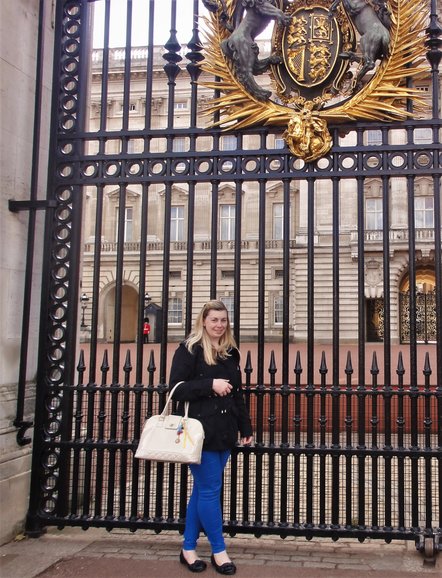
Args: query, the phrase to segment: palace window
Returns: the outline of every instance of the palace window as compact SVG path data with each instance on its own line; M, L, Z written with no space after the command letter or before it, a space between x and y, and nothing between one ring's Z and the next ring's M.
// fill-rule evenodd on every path
M383 213L382 198L370 198L366 200L365 208L366 210L366 230L382 230L383 224Z
M184 152L185 150L186 139L183 137L176 137L175 139L174 137L172 148L174 152Z
M222 270L221 273L221 278L224 279L234 279L234 271L232 270Z
M168 324L181 324L183 319L182 310L182 298L173 297L169 299L168 320Z
M228 314L231 326L235 325L234 324L234 300L233 296L225 296L221 298L221 300L224 304L225 305L228 312Z
M429 144L433 142L432 129L429 127L420 127L414 129L414 143L417 144Z
M283 322L283 297L278 295L274 296L273 305L273 314L274 324L277 325L281 325Z
M366 131L367 139L367 145L370 146L381 145L382 143L382 131L377 129L370 129Z
M220 240L225 240L227 241L235 239L235 205L222 204L220 207Z
M237 148L237 140L235 136L233 135L227 135L222 137L221 142L221 150L227 151L232 150L236 150Z
M132 138L128 140L127 147L127 151L129 154L133 154L143 152L144 148L144 143L143 139L132 139Z
M172 148L173 152L183 153L187 150L186 147L186 138L184 137L177 137L173 139ZM182 162L178 162L175 166L174 170L178 173L184 172L186 169L186 164Z
M184 240L184 206L171 206L171 222L170 239L172 242Z
M226 151L237 151L237 140L235 136L231 135L227 135L222 137L221 142L221 150ZM222 161L221 167L222 171L227 172L232 171L234 167L234 163L229 159Z
M125 207L124 231L124 242L129 242L133 241L133 207ZM117 206L116 211L116 236L115 238L118 242L118 221L119 209Z
M283 203L273 203L273 240L282 240L283 238L284 224Z
M416 228L434 228L434 198L429 196L415 197L415 224Z

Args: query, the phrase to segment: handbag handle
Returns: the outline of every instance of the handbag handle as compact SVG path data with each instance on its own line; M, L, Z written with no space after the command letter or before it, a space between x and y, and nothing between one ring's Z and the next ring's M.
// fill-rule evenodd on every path
M167 414L167 410L168 406L172 399L173 394L177 387L183 383L185 381L181 381L176 384L170 392L168 396L164 407L160 415L164 418ZM185 403L185 409L184 418L188 418L189 403L187 400Z

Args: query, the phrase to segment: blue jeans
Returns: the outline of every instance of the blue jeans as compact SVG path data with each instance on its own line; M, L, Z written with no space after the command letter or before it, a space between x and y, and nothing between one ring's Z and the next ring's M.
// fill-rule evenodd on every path
M195 550L200 532L203 529L211 545L212 553L216 554L225 550L225 544L222 529L221 495L223 471L230 455L230 450L225 451L203 451L201 464L191 464L190 469L194 479L193 490L187 508L183 547L184 550Z

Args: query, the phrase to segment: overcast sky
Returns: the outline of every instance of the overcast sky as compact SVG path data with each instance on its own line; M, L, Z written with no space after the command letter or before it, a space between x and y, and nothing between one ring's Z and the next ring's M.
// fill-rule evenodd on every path
M132 0L132 46L146 46L148 42L149 0ZM126 20L127 0L111 0L110 39L110 47L120 47L126 45ZM170 28L171 0L156 0L155 5L154 44L164 44L170 36ZM191 39L193 23L193 0L177 0L177 31L178 41L182 44L186 44ZM93 3L95 12L94 17L94 48L103 48L105 0L98 0Z
M132 46L146 46L148 42L149 0L132 0ZM123 47L126 43L126 20L127 0L111 0L110 39L110 47ZM154 29L154 44L159 45L164 45L170 37L171 0L155 0ZM193 0L177 0L177 20L176 24L178 41L182 44L187 44L191 39L194 19L193 10ZM95 48L103 48L105 0L96 0L92 5L94 9L94 28L93 39ZM261 39L269 39L272 33L273 23L258 37ZM200 15L207 12L200 1ZM200 30L204 28L204 23L200 22Z

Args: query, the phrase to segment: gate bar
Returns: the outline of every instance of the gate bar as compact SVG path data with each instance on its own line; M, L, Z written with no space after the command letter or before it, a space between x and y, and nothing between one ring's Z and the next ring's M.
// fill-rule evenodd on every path
M45 1L40 0L39 8L35 93L33 139L33 148L31 166L30 201L25 201L30 211L29 217L24 285L23 309L20 354L16 412L16 416L13 424L18 430L16 438L18 445L22 446L27 445L31 442L31 438L25 436L26 430L33 426L33 421L24 420L24 406L26 390L26 380L28 353L33 273L35 240L36 214L35 210L49 208L50 204L39 206L43 201L37 201L40 152L41 128L43 71L44 53L44 41ZM25 206L19 201L9 201L9 210L13 211L24 210Z

